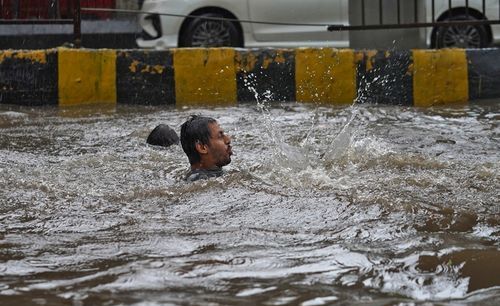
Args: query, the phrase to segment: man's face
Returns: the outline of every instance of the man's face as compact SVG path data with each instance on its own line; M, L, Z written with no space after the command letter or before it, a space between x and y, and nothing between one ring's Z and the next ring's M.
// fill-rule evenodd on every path
M218 123L209 123L210 139L208 145L208 157L217 167L221 167L226 165L231 162L232 149L230 136L226 135L223 130Z

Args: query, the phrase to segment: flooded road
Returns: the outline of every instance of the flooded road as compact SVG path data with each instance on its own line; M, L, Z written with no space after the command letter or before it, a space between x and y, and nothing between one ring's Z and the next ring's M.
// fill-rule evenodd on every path
M428 301L442 305L499 305L500 301L500 103L496 102L461 107L422 109L405 107L361 106L334 108L291 103L262 107L247 105L231 108L195 109L119 106L107 109L73 109L0 107L0 305L296 305L390 305ZM180 147L163 148L145 145L146 136L158 124L167 123L177 131L191 113L215 117L232 138L234 155L224 177L191 183L182 181L189 163Z

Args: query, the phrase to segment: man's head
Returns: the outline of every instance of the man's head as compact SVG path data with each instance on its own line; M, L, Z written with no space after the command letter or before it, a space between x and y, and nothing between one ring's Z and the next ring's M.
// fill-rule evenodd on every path
M147 144L168 147L174 144L179 144L179 138L176 132L167 125L165 124L160 124L152 130L147 139Z
M193 169L210 169L224 166L230 163L232 154L230 137L226 135L215 119L207 117L192 115L181 127L181 141L182 147L188 158Z

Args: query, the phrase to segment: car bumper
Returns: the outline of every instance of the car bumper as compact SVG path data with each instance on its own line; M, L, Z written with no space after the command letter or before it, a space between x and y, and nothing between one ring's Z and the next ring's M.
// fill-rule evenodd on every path
M172 48L177 47L178 37L177 35L169 35L154 39L146 39L141 37L136 40L137 45L142 48L163 49L168 48Z
M138 46L144 48L153 48L160 49L176 47L178 42L178 33L184 18L171 16L159 15L163 13L177 14L182 15L187 13L178 9L175 10L165 6L164 2L144 2L142 9L143 13L139 15L138 22L142 30L141 37L136 40Z

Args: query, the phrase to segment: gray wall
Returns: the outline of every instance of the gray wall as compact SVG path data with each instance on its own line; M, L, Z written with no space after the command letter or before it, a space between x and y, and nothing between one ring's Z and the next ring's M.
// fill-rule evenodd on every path
M350 31L350 47L357 49L369 48L374 49L398 49L421 48L426 48L425 39L425 28L410 28L408 29L393 29L371 30ZM379 25L379 0L365 0L365 25ZM382 0L383 10L383 24L397 24L397 0ZM361 0L349 0L349 15L350 25L362 25L362 9ZM400 12L401 23L413 23L415 11L414 1L400 0ZM425 21L425 1L418 1L419 22Z

